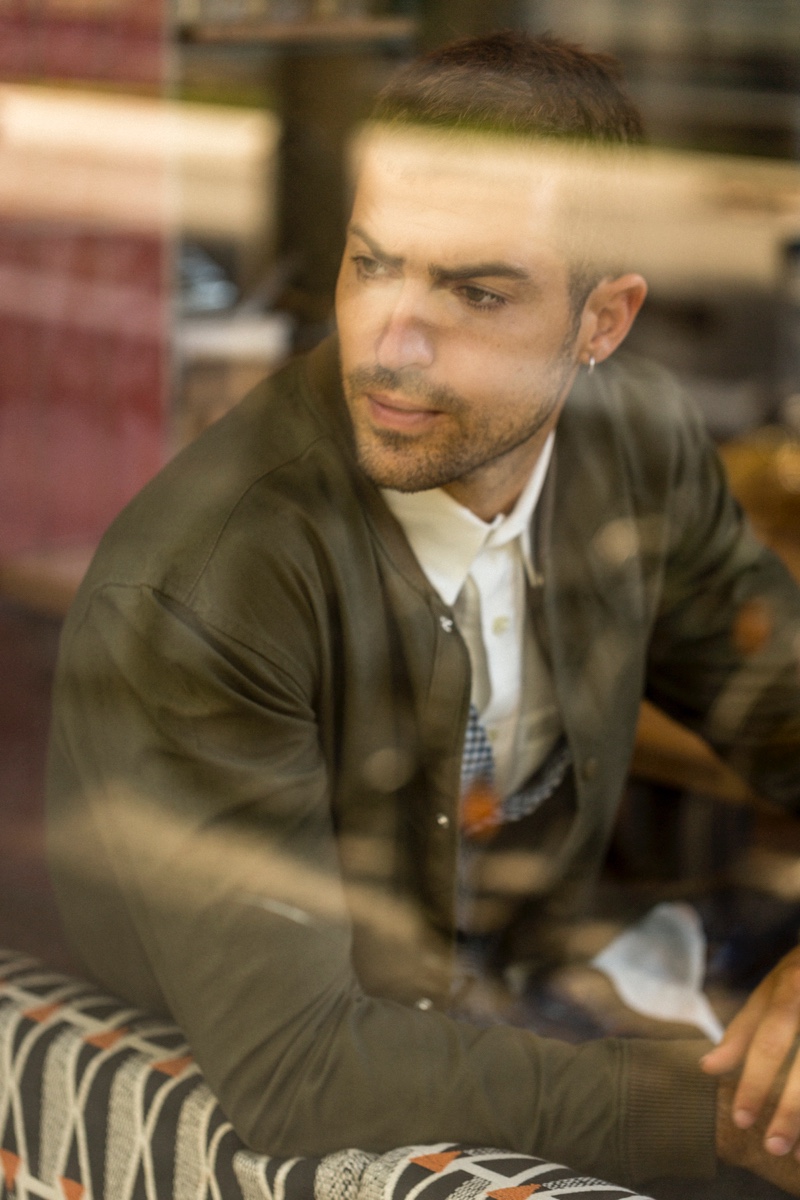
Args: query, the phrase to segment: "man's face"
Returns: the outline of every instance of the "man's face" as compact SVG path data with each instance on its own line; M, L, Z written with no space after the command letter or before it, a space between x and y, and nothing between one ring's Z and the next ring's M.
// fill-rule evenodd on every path
M556 239L552 183L532 159L533 153L491 145L445 144L433 137L383 133L367 145L335 298L345 391L364 471L379 485L410 491L442 486L476 511L495 505L486 487L505 479L505 508L522 488L576 374L575 323L570 303L568 262Z

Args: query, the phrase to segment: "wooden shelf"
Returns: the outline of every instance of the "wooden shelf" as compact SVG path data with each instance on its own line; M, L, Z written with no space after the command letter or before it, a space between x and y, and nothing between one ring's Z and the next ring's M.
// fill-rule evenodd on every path
M403 17L361 17L278 22L267 20L252 19L237 21L202 21L183 24L179 30L182 40L192 43L279 46L295 45L320 46L352 43L408 41L416 35L417 23L414 19Z

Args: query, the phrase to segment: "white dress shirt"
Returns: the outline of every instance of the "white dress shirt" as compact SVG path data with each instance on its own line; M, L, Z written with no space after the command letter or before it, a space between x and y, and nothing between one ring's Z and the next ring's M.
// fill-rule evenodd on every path
M456 623L468 649L472 670L471 699L477 709L492 744L498 790L505 796L519 789L547 756L562 730L551 674L535 637L526 602L526 586L542 586L533 560L530 533L531 521L551 458L554 436L551 432L524 489L511 512L486 523L440 488L410 494L383 488L384 499L403 528L424 573L444 602L453 608Z

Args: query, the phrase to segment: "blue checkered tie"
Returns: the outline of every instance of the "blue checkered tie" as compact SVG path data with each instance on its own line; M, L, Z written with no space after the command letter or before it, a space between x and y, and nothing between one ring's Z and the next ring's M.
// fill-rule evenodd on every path
M479 718L477 708L471 703L462 754L461 775L461 802L460 823L463 831L470 837L482 838L491 836L501 822L501 799L494 786L495 769L491 745L485 728Z
M573 760L566 739L562 737L533 776L522 789L504 798L497 797L495 816L488 824L493 825L520 820L534 811L555 792L565 777ZM471 791L478 785L484 785L489 793L495 790L495 766L490 742L475 705L470 703L469 713L461 764L461 785L462 807Z
M491 784L494 780L495 771L493 755L490 742L475 705L470 703L469 713L461 764L461 794L465 794L473 784L480 780Z

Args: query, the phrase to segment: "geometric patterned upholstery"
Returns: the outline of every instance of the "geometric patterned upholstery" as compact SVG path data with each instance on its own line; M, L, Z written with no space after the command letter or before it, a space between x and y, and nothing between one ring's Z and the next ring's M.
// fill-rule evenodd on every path
M568 1169L530 1156L450 1145L404 1147L382 1155L347 1149L320 1159L270 1157L249 1151L237 1136L202 1077L180 1030L173 1023L141 1013L86 983L52 971L27 956L0 950L0 1200L482 1200L528 1200L528 1196L592 1196L606 1200L635 1200L636 1192L572 1175Z
M588 1177L577 1177L567 1167L533 1157L505 1151L441 1144L424 1147L404 1147L380 1156L369 1156L354 1190L344 1193L336 1186L335 1178L339 1173L336 1154L323 1159L317 1169L315 1199L335 1197L345 1200L487 1200L526 1200L533 1196L538 1200L592 1196L597 1200L649 1200L638 1193ZM341 1156L352 1156L354 1151L343 1151Z
M265 1158L244 1149L193 1061L181 1031L171 1022L142 1014L86 984L48 970L33 960L0 951L0 1154L5 1189L18 1200L45 1198L52 1200L154 1200L214 1197L235 1200L276 1200L312 1196L316 1161ZM290 1175L293 1187L284 1188Z

